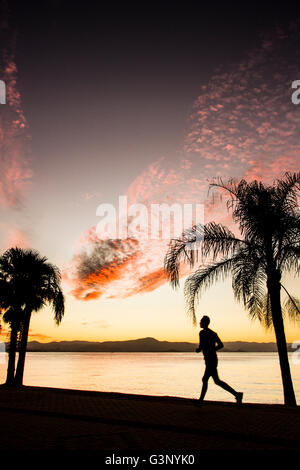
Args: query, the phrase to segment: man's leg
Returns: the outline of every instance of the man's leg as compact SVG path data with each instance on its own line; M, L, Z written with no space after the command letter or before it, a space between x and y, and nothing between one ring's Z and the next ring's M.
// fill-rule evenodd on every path
M212 376L213 380L214 380L215 384L219 386L233 395L237 398L239 394L240 393L236 391L226 383L223 381L221 381L218 375L217 368L216 370Z
M206 394L208 386L208 382L210 375L208 373L207 369L206 369L202 379L203 384L202 387L200 398L199 397L199 402L202 403Z

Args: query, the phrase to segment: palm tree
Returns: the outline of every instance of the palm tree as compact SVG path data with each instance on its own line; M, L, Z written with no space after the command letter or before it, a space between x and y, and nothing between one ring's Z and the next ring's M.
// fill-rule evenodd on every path
M42 257L38 252L30 249L10 248L0 257L0 278L3 286L0 285L0 304L8 308L8 316L7 318L11 325L11 342L14 348L16 331L21 330L20 346L18 362L14 379L14 385L22 385L30 321L32 312L37 312L48 303L53 307L55 323L59 325L64 314L64 297L60 286L61 278L59 269L48 262L46 257ZM11 356L11 364L8 368L9 381L11 382L12 372L14 368L14 360ZM5 296L3 283L6 283L8 293L13 292L13 298L9 301L10 295Z
M221 181L210 184L229 195L227 206L232 212L233 220L240 228L240 238L222 224L211 222L201 226L196 226L184 233L181 239L171 240L165 259L165 269L173 287L178 287L180 262L184 260L189 262L192 267L201 255L202 265L186 279L184 290L188 312L196 323L195 305L203 289L209 287L216 281L231 275L233 291L236 299L242 302L252 318L257 318L267 327L274 326L281 371L285 404L291 406L296 404L289 364L283 318L285 314L294 319L300 314L299 301L290 294L282 283L282 273L294 271L299 274L300 246L300 221L297 198L300 185L300 173L294 174L286 173L282 180L277 180L271 187L255 180L249 183L244 180L237 182L231 180L226 184ZM281 304L281 291L287 296L284 305ZM210 261L207 265L203 264L206 259Z
M8 352L9 352L6 385L14 385L15 363L17 345L21 330L23 315L22 305L20 303L17 293L20 289L21 285L21 278L15 275L16 271L21 269L23 258L23 252L19 250L14 252L14 257L8 256L8 251L5 256L0 257L0 305L2 317L4 322L9 324L10 330L10 338Z
M6 385L14 385L15 363L18 339L21 330L22 318L22 310L16 310L12 307L6 310L3 314L3 319L5 323L9 323L10 329L10 338L8 352L9 353L8 360L7 376L6 381Z

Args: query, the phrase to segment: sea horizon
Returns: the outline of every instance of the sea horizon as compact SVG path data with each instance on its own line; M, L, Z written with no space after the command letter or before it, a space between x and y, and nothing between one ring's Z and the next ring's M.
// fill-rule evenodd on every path
M58 352L28 352L26 359L24 378L24 385L57 388L161 396L170 396L195 399L199 397L204 369L204 362L202 354L183 352ZM283 395L278 354L274 352L220 352L218 369L220 378L228 383L237 390L244 391L244 403L261 403L278 404L283 403ZM206 400L221 401L234 401L233 397L225 391L216 386L211 378L208 389ZM296 397L299 403L300 397L300 364L293 360L293 353L289 353L290 362ZM0 367L0 382L5 383L6 364L2 363Z

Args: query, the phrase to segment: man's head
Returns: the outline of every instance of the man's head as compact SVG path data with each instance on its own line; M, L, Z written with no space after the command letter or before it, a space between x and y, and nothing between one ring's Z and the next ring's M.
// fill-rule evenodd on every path
M208 316L204 315L201 319L200 323L200 327L203 328L207 328L210 322L210 318Z

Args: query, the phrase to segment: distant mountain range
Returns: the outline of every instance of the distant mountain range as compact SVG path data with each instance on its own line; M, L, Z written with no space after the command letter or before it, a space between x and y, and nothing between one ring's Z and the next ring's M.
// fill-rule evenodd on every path
M35 341L29 342L27 350L31 352L194 352L198 344L186 342L177 342L159 341L150 337L140 339L123 341L90 342L88 341L65 341L42 343ZM276 343L268 343L250 342L236 341L234 342L224 342L224 347L220 352L276 352L277 348ZM287 349L292 350L289 344Z

